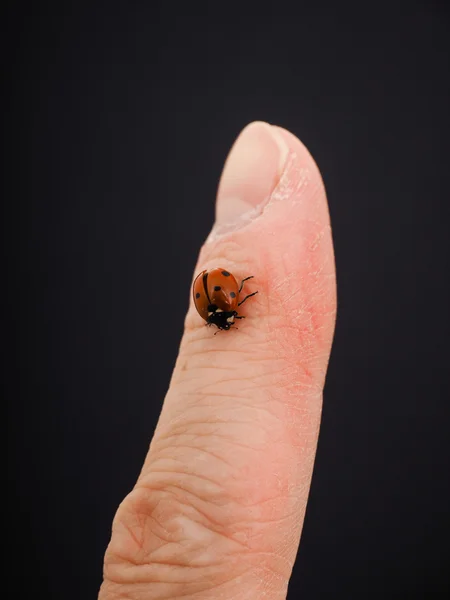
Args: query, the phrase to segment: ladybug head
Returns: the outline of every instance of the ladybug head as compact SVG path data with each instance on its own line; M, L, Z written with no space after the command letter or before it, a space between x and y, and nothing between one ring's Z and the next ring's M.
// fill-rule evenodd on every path
M229 330L233 325L237 314L236 311L221 311L219 308L211 313L208 317L207 322L209 325L213 325L217 326L220 330Z

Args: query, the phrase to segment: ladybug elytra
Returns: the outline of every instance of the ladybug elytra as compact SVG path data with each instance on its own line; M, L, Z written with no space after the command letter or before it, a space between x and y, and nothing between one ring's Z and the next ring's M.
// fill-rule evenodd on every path
M244 282L254 277L253 276L245 277L239 286L234 276L228 270L217 267L210 270L203 270L195 279L193 285L193 295L195 307L202 318L206 321L207 325L213 325L217 326L219 330L229 330L234 323L235 319L241 319L245 317L238 315L237 308L249 298L258 293L257 291L249 294L239 301L239 295L243 288Z

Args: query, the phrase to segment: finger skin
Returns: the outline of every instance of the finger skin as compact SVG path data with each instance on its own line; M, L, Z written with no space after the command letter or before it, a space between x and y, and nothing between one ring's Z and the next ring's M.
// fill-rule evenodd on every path
M143 599L176 598L253 598L284 599L300 537L312 472L320 421L323 385L333 336L336 308L335 274L331 232L324 188L317 166L303 145L287 131L276 129L290 148L285 168L268 201L256 209L252 219L241 228L212 234L202 249L195 272L219 266L229 269L239 280L252 274L255 278L246 283L246 292L259 291L240 308L246 319L239 322L239 330L215 333L198 316L191 300L179 354L162 413L137 484L118 509L113 526L112 538L105 557L104 581L99 598L105 600L124 598Z

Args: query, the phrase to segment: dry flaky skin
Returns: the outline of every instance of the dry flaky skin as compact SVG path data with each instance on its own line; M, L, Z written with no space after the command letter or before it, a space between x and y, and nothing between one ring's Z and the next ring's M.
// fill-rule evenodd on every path
M238 278L254 273L259 292L251 305L241 307L245 318L237 332L229 331L213 336L198 315L191 302L178 360L155 435L136 487L121 504L115 517L112 539L105 558L105 579L100 596L101 600L178 598L239 599L285 599L303 522L315 454L321 411L322 390L333 334L336 305L333 250L325 194L318 170L304 147L284 133L292 150L284 174L267 202L256 208L252 219L240 229L212 235L201 252L196 272L222 264Z

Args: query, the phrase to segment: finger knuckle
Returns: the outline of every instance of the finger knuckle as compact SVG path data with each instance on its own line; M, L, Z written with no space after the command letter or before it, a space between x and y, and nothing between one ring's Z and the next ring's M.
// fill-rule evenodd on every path
M195 494L196 485L179 478L175 471L170 477L157 470L153 475L141 481L120 506L114 521L112 539L105 558L105 581L109 582L114 590L151 584L157 598L173 598L179 595L192 595L228 584L234 579L241 576L251 568L251 561L245 557L252 554L238 541L228 534L226 522L222 522L207 505L214 506L219 501L222 492L210 493L211 499L206 502Z

